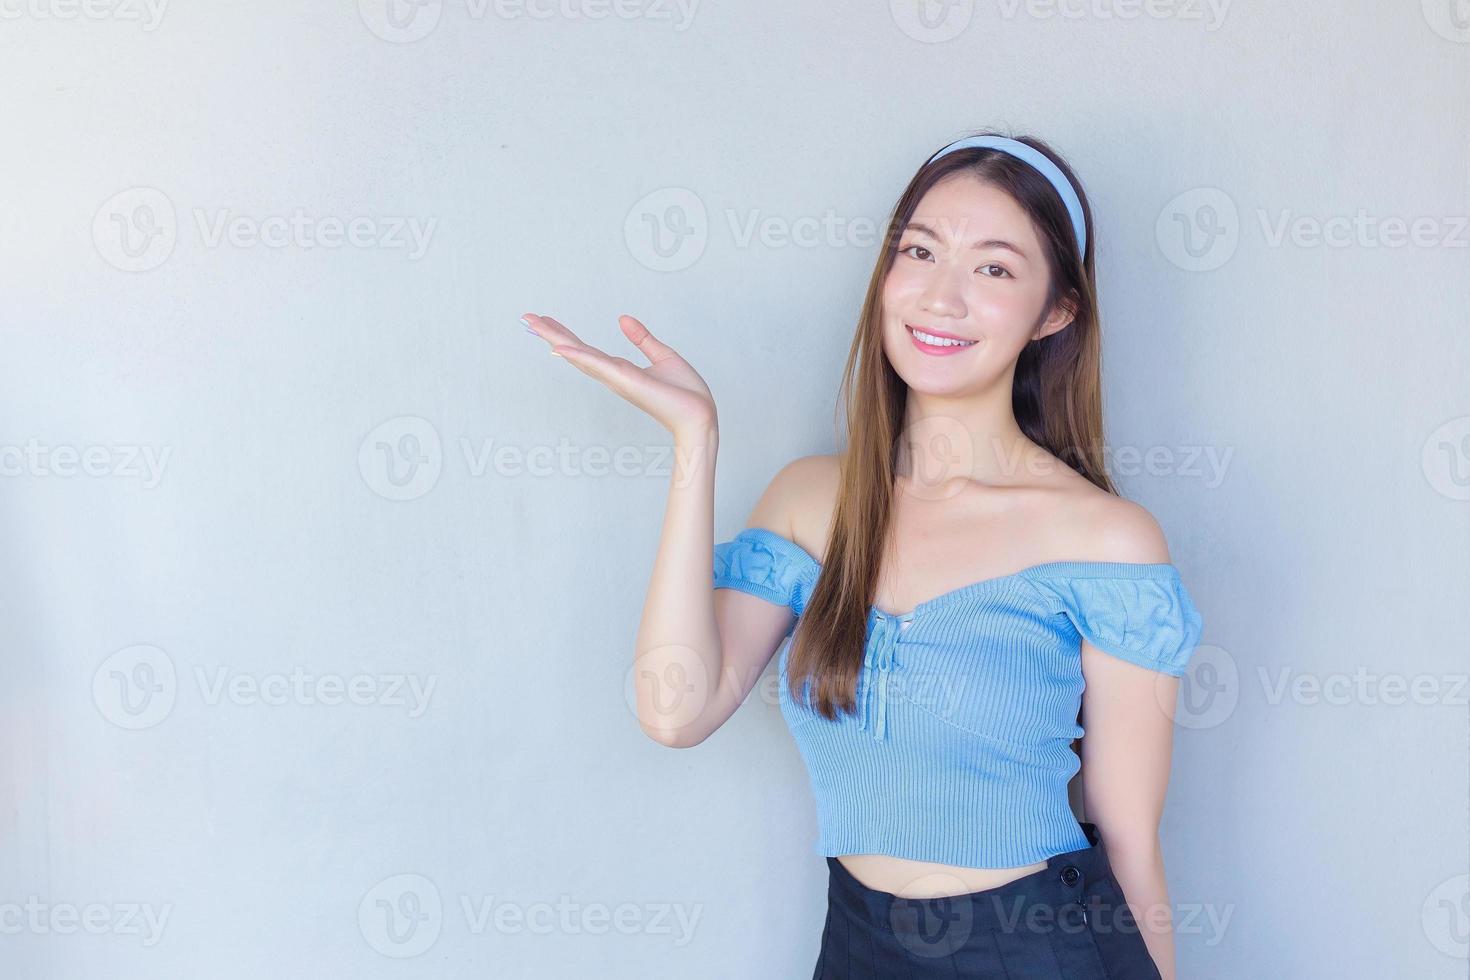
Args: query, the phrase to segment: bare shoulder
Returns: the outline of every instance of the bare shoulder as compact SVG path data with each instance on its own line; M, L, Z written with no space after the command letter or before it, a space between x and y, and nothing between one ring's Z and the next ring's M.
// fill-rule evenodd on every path
M793 541L812 554L819 556L835 504L840 474L840 461L837 455L814 454L797 458L789 462L774 475L747 521L747 525L770 529Z
M1171 559L1163 529L1150 512L1140 504L1108 492L1083 479L1082 486L1065 490L1070 518L1067 522L1075 541L1079 542L1082 550L1091 560L1138 563L1169 563Z

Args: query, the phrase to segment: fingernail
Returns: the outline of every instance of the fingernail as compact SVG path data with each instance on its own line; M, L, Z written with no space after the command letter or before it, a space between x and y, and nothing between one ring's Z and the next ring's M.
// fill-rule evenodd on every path
M526 328L526 333L530 334L530 335L539 337L539 335L531 328L528 325Z

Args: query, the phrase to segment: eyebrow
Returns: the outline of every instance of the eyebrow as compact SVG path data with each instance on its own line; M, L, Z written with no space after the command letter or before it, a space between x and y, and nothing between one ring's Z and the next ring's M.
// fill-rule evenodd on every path
M972 243L971 249L984 249L995 248L1011 251L1024 260L1029 260L1025 252L1015 244L1001 239L986 239ZM933 229L921 222L910 221L903 230L919 232L937 241L943 241Z

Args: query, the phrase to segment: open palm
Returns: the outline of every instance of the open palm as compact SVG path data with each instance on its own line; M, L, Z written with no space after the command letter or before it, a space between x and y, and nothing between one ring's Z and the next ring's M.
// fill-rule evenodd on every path
M709 428L715 424L717 416L713 398L705 382L692 366L670 347L655 338L640 321L629 315L620 316L618 322L623 333L651 362L641 367L622 357L611 355L583 342L565 326L551 317L528 313L523 316L533 332L551 343L553 351L653 417L676 436Z

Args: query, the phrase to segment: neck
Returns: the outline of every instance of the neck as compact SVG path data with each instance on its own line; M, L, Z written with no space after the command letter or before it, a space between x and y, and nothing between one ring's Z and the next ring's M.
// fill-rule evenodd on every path
M1011 403L1011 391L1008 385L958 398L909 391L898 446L895 475L932 494L946 495L958 479L990 485L1007 485L1024 482L1041 460L1051 457L1020 430Z

